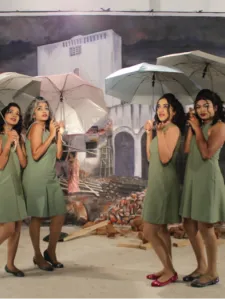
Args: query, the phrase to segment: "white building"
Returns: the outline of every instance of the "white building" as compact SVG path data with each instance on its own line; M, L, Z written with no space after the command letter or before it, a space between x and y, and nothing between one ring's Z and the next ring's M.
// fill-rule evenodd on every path
M71 72L77 72L83 78L90 82L94 85L104 89L105 79L108 75L122 67L122 44L121 37L111 30L100 32L84 36L77 36L69 40L38 47L38 75L47 75ZM143 177L146 172L145 143L143 126L146 120L150 119L152 112L148 106L136 105L119 105L121 101L110 96L105 96L107 104L110 108L109 115L113 122L113 135L112 139L113 153L113 170L116 175L137 176ZM81 152L79 154L79 158L81 165L88 173L92 173L101 163L100 149L96 149L96 157L90 157ZM76 144L85 147L84 141L79 140Z
M65 41L52 44L49 44L38 47L37 52L38 75L45 76L43 75L59 74L71 72L75 72L84 79L96 86L104 90L105 82L105 78L122 67L122 44L121 37L112 30L105 31L83 36L77 36ZM106 102L109 107L119 104L120 101L110 96L105 97Z

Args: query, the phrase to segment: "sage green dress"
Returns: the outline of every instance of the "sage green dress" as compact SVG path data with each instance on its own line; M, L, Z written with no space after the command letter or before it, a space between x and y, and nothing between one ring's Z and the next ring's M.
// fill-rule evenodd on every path
M211 159L204 160L202 157L197 145L195 136L193 136L190 146L190 150L187 161L185 177L180 212L181 216L185 218L190 218L197 221L208 223L215 223L219 221L225 221L225 189L224 180L219 165L219 157L221 149L218 150ZM206 140L208 140L208 131L211 126L211 122L202 127L203 134Z
M11 148L7 163L4 169L0 171L0 223L6 223L18 221L26 219L27 215L24 197L22 186L21 177L21 168L17 153L13 151L13 148ZM2 150L3 150L7 141L7 136L0 133L0 137L2 146Z
M37 161L34 160L32 156L31 147L29 139L27 137L26 142L26 148L28 160L28 163L23 175L23 184L25 196L27 207L27 212L29 216L46 218L59 215L63 215L66 211L66 207L64 197L59 181L57 177L55 168L57 147L56 143L52 143L42 157ZM43 134L43 142L47 139L49 135L49 131L45 131Z
M178 152L180 144L180 138L179 138L176 146L171 160L167 164L163 164L160 160L158 146L158 140L157 135L152 141L150 145L150 160L148 178L148 185L144 201L142 216L144 221L153 224L171 224L180 222L179 212L180 202L180 185L178 177L176 170L176 159ZM171 126L176 126L170 122L163 130L165 131Z

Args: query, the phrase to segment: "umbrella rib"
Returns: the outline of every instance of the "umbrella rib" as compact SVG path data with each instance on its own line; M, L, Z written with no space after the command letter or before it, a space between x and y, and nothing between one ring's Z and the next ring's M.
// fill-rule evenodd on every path
M111 90L114 89L117 84L120 83L120 80L119 80L110 88ZM128 74L122 79L128 78L126 77L134 76L134 73L130 74ZM147 73L147 72L146 71L146 73ZM146 77L147 77L147 76L146 75Z
M66 84L67 79L69 75L70 74L66 74L66 77L64 81L63 87L61 91L62 92L63 92Z
M192 96L183 84L180 83L177 79L173 78L173 80L180 84L190 97L192 98Z
M213 77L211 71L212 68L209 68L209 75L211 79L211 89L213 92L213 85L214 87L213 81Z
M132 102L134 97L135 97L135 95L137 92L141 84L147 79L148 79L147 76L145 77L144 78L139 84L135 90L133 95L132 98L131 102Z
M162 81L161 82L158 78L158 82L160 83L162 91L162 96L164 93L164 91Z
M44 76L40 78L45 78L46 79L55 87L56 91L60 92L60 90L58 88L50 78L46 76Z
M215 68L212 67L210 68L217 72L223 75L224 77L225 75L225 73L224 73L221 71Z

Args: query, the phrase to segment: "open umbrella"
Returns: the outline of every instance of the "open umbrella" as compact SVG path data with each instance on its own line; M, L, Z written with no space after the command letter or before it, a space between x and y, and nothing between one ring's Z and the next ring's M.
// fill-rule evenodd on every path
M11 72L7 73L4 73L0 74L0 104L1 106L5 106L9 104L11 102L16 102L21 107L22 111L24 111L31 100L40 93L40 81L29 76L22 74Z
M107 108L104 99L104 95L102 90L90 84L72 72L67 74L43 76L38 76L36 79L41 80L41 89L40 94L49 102L57 121L64 121L67 134L84 134L92 126L107 114Z
M225 58L220 57L197 50L195 51L187 52L175 54L168 55L157 58L157 65L161 65L171 67L175 67L183 72L193 81L201 88L207 88L219 93L225 102Z
M122 103L136 104L143 104L154 105L159 98L165 93L174 93L184 106L193 103L193 98L199 90L194 83L189 79L185 75L182 71L172 68L161 66L153 65L146 63L142 63L134 66L122 69L112 74L105 79L105 83L106 93L117 98L121 99Z

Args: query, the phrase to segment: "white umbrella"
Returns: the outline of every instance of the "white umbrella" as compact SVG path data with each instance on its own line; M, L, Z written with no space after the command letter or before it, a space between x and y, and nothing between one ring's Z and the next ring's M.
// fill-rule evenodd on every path
M32 99L40 93L40 81L36 80L32 77L22 74L11 72L7 73L4 73L0 74L0 101L2 106L6 106L7 105L11 102L16 102L21 108L23 112L27 106Z
M40 95L50 102L49 103L57 121L64 121L67 134L83 134L93 125L107 114L107 108L104 99L104 95L102 90L90 84L73 73L67 73L69 74L64 74L44 76L38 76L37 79L41 80L41 88Z
M219 93L221 97L225 100L225 58L220 57L197 50L195 51L187 52L175 54L168 55L157 58L157 64L170 67L175 67L179 69L183 72L193 81L201 88L207 88Z
M137 65L119 70L106 78L105 83L106 93L117 98L121 99L122 103L132 103L154 105L161 96L166 93L174 93L184 106L193 103L193 98L199 90L194 83L181 71L176 69L162 66L153 65L146 63L142 63Z

